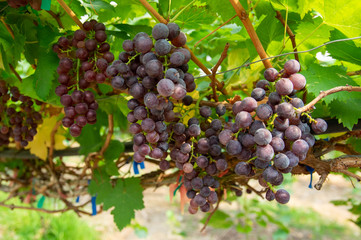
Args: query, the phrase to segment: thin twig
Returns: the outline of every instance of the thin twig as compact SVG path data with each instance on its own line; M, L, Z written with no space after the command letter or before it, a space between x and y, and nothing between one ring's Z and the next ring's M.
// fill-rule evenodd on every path
M14 68L12 64L9 64L9 66L12 72L13 72L20 82L22 82L22 78L21 77L17 72L15 68Z
M213 92L213 97L216 102L218 102L218 97L216 91L216 79L215 75L219 67L224 60L227 56L227 52L229 48L229 43L226 43L225 47L218 61L214 67L212 69L212 80L211 85Z
M13 39L15 39L14 33L10 26L5 22L4 17L1 17L0 19L1 21L4 25L7 30Z
M346 74L349 76L361 75L361 70L357 70L359 71L355 71L347 72Z
M114 126L113 115L109 114L111 115L108 115L108 131L107 136L105 142L102 147L100 151L99 152L100 155L104 155L104 154L110 143L114 130Z
M66 12L80 28L80 29L84 30L83 25L76 15L70 8L63 0L57 0L58 2L61 6Z
M52 130L50 136L50 141L51 141L48 154L48 160L51 168L54 169L53 157L54 157L55 140L55 136L58 129L62 123L61 121L57 121Z
M319 101L323 98L331 94L336 93L342 91L357 92L361 92L361 87L349 86L340 86L328 90L326 91L321 91L319 95L309 103L303 107L297 109L297 113L301 113L307 111L308 111Z
M58 15L51 10L46 11L53 17L58 24L60 28L64 28L64 25L63 25L61 20L59 16L60 15Z
M283 18L280 12L281 11L276 11L276 17L283 25L286 29L286 31L289 36L292 43L293 49L296 53L294 54L297 61L299 61L299 59L297 51L297 47L295 39L295 35L294 34L288 25Z
M358 180L359 181L361 181L361 177L347 170L339 170L339 172L343 173Z
M214 33L219 29L227 24L236 17L237 17L237 14L235 15L222 24L211 32L202 38L197 42L194 44L194 48L195 47L206 38L213 34Z
M206 229L206 228L209 222L213 215L217 210L222 199L220 194L218 194L218 201L215 208L214 209L209 215L206 220L201 230L199 231L202 232Z
M257 52L261 59L263 59L267 58L267 55L255 31L246 11L238 0L228 0L230 1L238 16L242 22L250 37L257 51ZM266 69L267 68L271 68L272 66L271 62L267 59L262 61Z

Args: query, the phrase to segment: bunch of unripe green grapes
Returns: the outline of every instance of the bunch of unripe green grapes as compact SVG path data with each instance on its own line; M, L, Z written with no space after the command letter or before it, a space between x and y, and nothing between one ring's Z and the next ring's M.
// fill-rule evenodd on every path
M64 106L65 116L62 121L64 127L69 127L71 135L75 137L79 136L83 127L87 124L95 124L97 119L96 116L96 111L98 108L98 104L92 91L86 90L88 88L94 88L97 83L103 83L110 78L106 71L109 64L113 62L114 56L110 51L110 46L106 41L107 37L104 24L98 22L94 20L90 20L83 24L84 30L76 30L73 35L65 37L60 37L57 43L53 46L53 50L57 53L60 60L57 72L59 75L58 80L60 84L54 91L60 98L60 103Z
M41 106L41 102L34 100L29 97L25 96L20 93L18 88L13 86L11 88L5 81L1 80L0 83L0 122L1 120L0 129L0 146L6 146L12 142L12 140L19 143L24 147L28 145L28 142L32 141L34 137L37 133L37 126L42 123L42 115L34 109L34 103Z

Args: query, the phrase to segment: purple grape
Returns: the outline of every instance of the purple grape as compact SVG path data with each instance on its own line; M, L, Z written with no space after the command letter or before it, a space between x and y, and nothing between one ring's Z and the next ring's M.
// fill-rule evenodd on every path
M232 139L233 133L231 130L227 129L226 129L222 131L221 131L218 137L219 137L219 139L220 143L224 145L224 146L228 144L228 142Z
M271 142L270 143L270 144L273 148L275 153L276 152L280 152L284 150L285 146L285 144L283 140L279 137L273 137Z
M235 167L234 172L238 175L245 175L245 176L249 175L251 171L251 167L248 163L244 162L239 162Z
M281 96L276 92L271 92L268 98L269 103L274 106L278 105L282 100Z
M241 128L245 128L249 127L252 123L253 121L252 117L250 113L245 111L238 112L235 118L235 123L238 129Z
M233 140L231 140L227 143L226 148L227 152L231 155L235 155L239 154L242 150L242 147L239 141Z
M160 39L156 41L154 45L154 48L157 55L162 56L166 55L170 52L171 48L171 46L169 42L167 40L163 39Z
M151 39L147 36L148 37L143 37L143 36L134 40L135 51L136 50L138 52L145 53L149 52L152 48L153 47L153 43Z
M266 95L266 93L264 89L260 88L257 88L253 89L253 90L251 94L251 97L255 99L256 101L260 101L264 99Z
M291 59L293 60L288 60L284 65L284 69L286 73L290 75L293 74L294 74L300 71L300 66L299 61Z
M307 153L309 149L309 146L307 142L301 139L299 139L295 141L292 146L292 152L296 155L300 157Z
M148 133L153 131L155 128L155 123L152 119L148 118L147 118L143 120L141 124L141 128L143 131Z
M264 128L259 128L255 133L254 137L254 141L259 145L264 146L270 143L272 139L272 135L270 131Z
M279 104L276 110L276 112L278 115L280 117L285 119L286 118L290 118L294 116L295 112L295 111L292 105L289 103L284 102L284 103Z
M283 78L279 80L278 80L275 85L277 93L282 96L291 94L293 90L293 85L291 81L287 78Z
M269 68L265 70L264 75L265 79L271 82L273 82L277 80L279 73L275 68Z
M218 159L216 162L216 166L219 171L224 171L228 168L228 164L226 160L224 159ZM217 146L219 146L218 144Z
M286 190L282 189L280 189L275 193L275 197L276 201L282 204L284 204L288 203L290 199L290 195L289 194Z
M311 126L313 131L317 134L319 134L324 133L327 129L328 126L326 121L320 118L316 118L315 121L317 122L312 122Z
M274 151L271 145L266 145L264 146L257 146L256 153L257 158L260 160L269 162L270 161L271 161L274 155Z
M257 115L260 119L265 120L269 119L272 116L273 112L272 108L267 104L262 104L258 106L256 112Z
M167 26L169 30L168 38L169 40L173 40L174 38L178 37L178 36L180 33L180 27L175 23L168 23Z
M174 92L174 84L171 80L167 79L163 79L159 81L157 85L157 90L161 96L167 97L171 96Z
M302 133L300 129L296 126L294 125L292 125L288 127L285 131L285 136L288 140L293 141L294 141L301 138Z

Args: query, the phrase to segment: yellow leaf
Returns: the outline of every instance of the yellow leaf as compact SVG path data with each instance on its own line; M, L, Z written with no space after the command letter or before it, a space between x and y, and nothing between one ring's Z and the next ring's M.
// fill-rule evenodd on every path
M51 143L50 137L51 133L52 130L57 122L57 118L58 117L54 116L50 118L45 118L42 125L39 126L37 130L38 132L33 141L28 143L30 144L26 147L26 149L30 149L30 152L38 157L43 160L46 160L48 155L48 147L50 147ZM67 147L63 145L63 140L66 138L60 133L62 132L61 128L59 128L55 136L55 144L54 148L57 149L63 149Z

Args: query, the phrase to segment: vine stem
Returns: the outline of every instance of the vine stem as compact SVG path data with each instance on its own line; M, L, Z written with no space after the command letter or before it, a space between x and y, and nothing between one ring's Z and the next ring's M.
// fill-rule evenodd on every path
M218 97L216 93L216 77L215 77L217 70L221 64L227 56L227 52L229 48L229 43L226 43L225 47L218 61L214 67L212 69L212 80L211 84L213 92L213 97L216 102L218 102Z
M301 113L307 111L308 111L319 101L323 98L331 94L336 93L342 91L357 92L361 92L361 87L349 86L339 86L334 88L333 88L326 91L321 91L319 95L309 103L303 107L296 109L297 113Z
M238 0L229 0L243 24L249 35L261 59L267 58L267 55L255 31L246 11ZM265 68L271 68L272 66L271 62L267 59L266 60L262 60L263 64L264 64Z
M99 153L101 155L103 155L108 147L109 147L110 142L114 131L114 126L113 115L108 115L108 131L105 143L104 144Z
M61 121L57 121L52 130L50 136L50 141L51 141L48 155L48 159L50 167L53 169L54 167L53 159L54 157L55 139L55 136L58 129L61 125L62 123Z
M209 77L212 81L212 74L206 66L196 57L191 49L186 45L182 46L187 49L190 52L192 61L199 67L201 68L203 72L207 75L209 75ZM169 22L161 16L146 0L139 0L142 5L161 23L167 24ZM223 94L227 95L227 93L225 89L223 89L223 84L218 81L215 78L216 86L217 84L217 89L223 93Z
M296 60L299 61L299 59L297 51L297 47L295 39L295 35L294 34L288 25L283 18L280 12L281 11L276 11L276 17L282 24L286 29L286 31L290 38L292 45L295 57Z
M70 8L63 0L57 0L58 2L61 6L66 12L80 28L80 29L84 30L83 25L76 15Z

